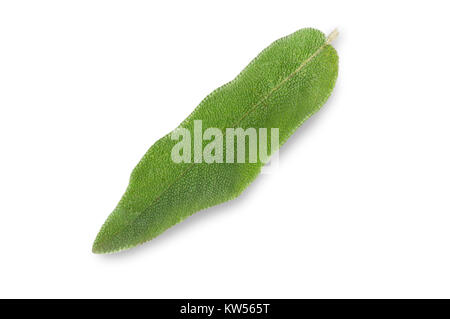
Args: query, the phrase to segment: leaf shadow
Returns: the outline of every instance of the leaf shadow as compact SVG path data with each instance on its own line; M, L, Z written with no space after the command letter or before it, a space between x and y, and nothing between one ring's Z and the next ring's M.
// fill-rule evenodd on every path
M125 256L136 256L142 253L151 247L156 248L162 245L166 245L171 241L180 239L183 235L182 233L201 223L205 223L205 220L218 217L218 215L226 213L234 212L238 213L239 207L244 201L256 192L252 189L257 189L264 177L263 175L259 175L255 180L250 187L245 190L241 195L234 199L206 209L199 211L188 217L181 222L169 228L165 232L153 239L139 246L126 250L111 254L100 255L100 258L111 259L118 259L125 258Z

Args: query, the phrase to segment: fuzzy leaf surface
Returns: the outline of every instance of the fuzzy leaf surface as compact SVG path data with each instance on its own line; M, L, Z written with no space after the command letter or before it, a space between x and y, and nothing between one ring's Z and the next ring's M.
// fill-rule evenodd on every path
M194 120L202 120L203 131L210 127L219 128L225 133L225 128L279 128L280 147L297 128L323 105L332 92L338 73L338 55L322 32L314 29L302 29L274 42L257 56L235 79L212 92L199 105L179 126L188 129L194 137ZM259 174L264 163L259 160L255 163L173 163L171 156L172 147L179 141L171 140L170 133L153 144L132 172L128 187L122 198L102 227L94 243L93 253L110 253L133 247L150 240L197 211L219 204L237 197ZM274 149L269 148L269 153L273 155ZM205 141L203 146L209 143Z

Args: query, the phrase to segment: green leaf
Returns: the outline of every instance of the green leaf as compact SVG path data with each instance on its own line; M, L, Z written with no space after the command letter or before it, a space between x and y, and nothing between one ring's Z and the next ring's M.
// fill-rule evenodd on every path
M179 126L188 129L193 137L195 120L202 120L203 130L210 128L219 128L225 132L225 128L279 128L279 140L281 146L297 128L323 105L330 95L336 81L338 70L338 55L330 43L336 33L332 33L327 39L321 31L313 29L302 29L276 41L260 53L235 79L212 92L200 104ZM109 253L129 248L150 240L197 211L235 198L256 178L264 164L260 159L255 163L175 163L171 157L172 148L178 143L168 134L156 142L147 152L133 171L126 192L99 232L93 246L93 253ZM269 148L269 155L277 150ZM203 147L209 142L205 141Z

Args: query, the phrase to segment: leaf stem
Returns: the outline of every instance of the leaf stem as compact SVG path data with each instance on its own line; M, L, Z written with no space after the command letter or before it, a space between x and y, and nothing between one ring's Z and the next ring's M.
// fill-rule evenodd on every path
M333 30L328 36L326 40L326 44L330 44L334 39L336 39L339 34L338 30L337 28Z

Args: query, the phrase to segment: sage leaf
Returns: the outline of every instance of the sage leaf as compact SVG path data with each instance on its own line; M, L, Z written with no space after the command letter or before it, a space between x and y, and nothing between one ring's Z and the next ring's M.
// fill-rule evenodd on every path
M338 73L338 55L330 43L337 34L336 30L327 38L318 30L307 27L274 42L260 53L235 79L212 92L199 105L180 125L176 130L187 129L190 134L194 136L195 122L202 121L202 131L211 128L217 128L224 132L228 128L278 128L280 147L297 128L323 105L332 92ZM110 253L130 248L150 240L194 213L201 210L235 198L255 179L265 162L259 157L256 162L237 163L194 161L184 161L174 162L171 156L172 151L179 141L173 139L170 133L153 144L132 172L128 186L123 196L100 230L93 245L93 253ZM278 149L269 145L267 150L269 157ZM208 145L208 141L204 141L200 148ZM191 149L195 153L197 145Z

